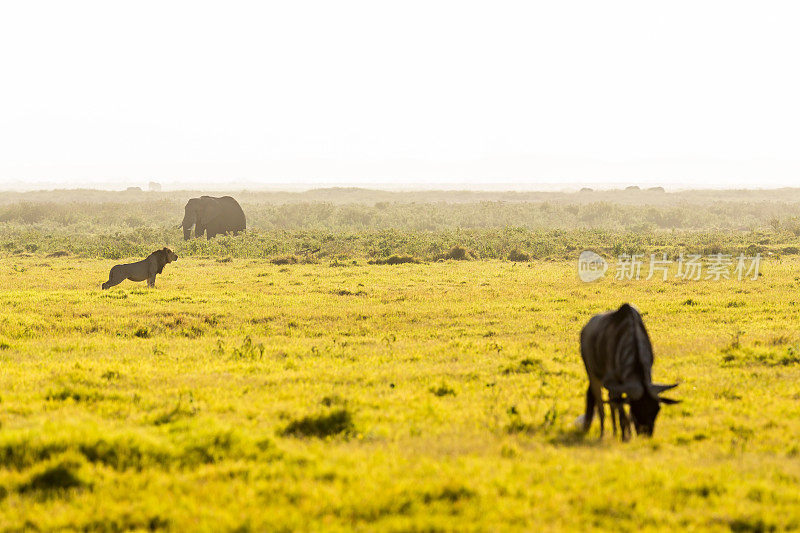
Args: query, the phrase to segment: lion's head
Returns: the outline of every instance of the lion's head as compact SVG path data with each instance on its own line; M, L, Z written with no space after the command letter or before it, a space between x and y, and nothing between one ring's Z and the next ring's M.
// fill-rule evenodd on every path
M175 254L171 249L164 247L161 251L165 253L166 259L166 263L172 262L177 260L178 258L177 254Z
M157 271L159 274L162 273L164 266L169 263L177 260L178 256L169 248L166 247L162 249L154 252L149 256L155 258L157 266Z

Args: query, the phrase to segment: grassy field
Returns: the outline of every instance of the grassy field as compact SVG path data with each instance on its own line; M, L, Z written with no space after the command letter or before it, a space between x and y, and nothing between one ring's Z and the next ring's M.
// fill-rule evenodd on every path
M274 265L265 259L186 257L166 267L154 290L128 282L106 292L98 288L115 261L95 258L49 258L5 255L0 269L0 529L335 530L433 531L694 529L766 531L800 527L800 260L794 257L766 260L758 281L577 281L574 261L455 261L394 265L367 265L365 259L327 264ZM578 351L578 332L591 315L628 301L640 308L656 348L655 380L682 382L672 395L684 403L664 407L653 438L622 443L593 429L584 439L572 425L582 411L586 379Z

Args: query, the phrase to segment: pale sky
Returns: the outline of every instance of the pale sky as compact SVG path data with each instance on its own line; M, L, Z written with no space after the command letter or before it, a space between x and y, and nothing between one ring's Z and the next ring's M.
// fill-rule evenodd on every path
M657 184L675 187L800 185L800 30L800 3L759 1L587 1L507 2L425 1L139 2L25 1L0 3L0 188L146 185L152 179L170 188L194 186L216 189L240 186L273 188L290 185L357 185L389 188L458 187L526 189L591 184Z

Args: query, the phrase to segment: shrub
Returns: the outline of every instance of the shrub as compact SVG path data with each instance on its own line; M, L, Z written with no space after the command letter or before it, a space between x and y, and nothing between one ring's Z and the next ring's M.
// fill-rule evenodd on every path
M348 401L336 394L332 395L323 397L320 403L324 406L330 407L336 404L342 405L346 405Z
M274 258L270 260L271 264L280 265L298 264L298 258L292 255L288 255L282 257Z
M240 348L233 348L232 353L232 359L249 360L262 360L265 350L263 343L254 343L250 336L246 336Z
M414 257L405 255L403 256L393 255L388 258L384 259L376 259L368 261L368 264L383 265L392 265L409 263L418 264L422 262Z
M544 372L544 367L542 361L538 359L525 358L516 365L507 367L503 372L504 374L523 373Z
M62 457L36 470L31 476L27 482L22 483L19 487L19 491L23 493L33 491L49 492L86 486L87 482L80 477L79 472L81 464L78 458L68 457Z
M519 250L515 249L510 252L508 256L508 260L516 262L526 262L530 260L530 256Z
M433 394L439 397L450 395L455 396L456 394L455 390L445 383L444 382L437 387L433 387L429 389Z
M457 245L452 247L448 252L438 257L440 259L465 260L473 259L476 256L474 252L468 250L461 246Z
M343 434L347 435L354 432L354 426L351 413L346 409L343 408L332 411L329 413L304 417L300 419L292 421L282 432L283 436L306 437L316 437L321 438Z

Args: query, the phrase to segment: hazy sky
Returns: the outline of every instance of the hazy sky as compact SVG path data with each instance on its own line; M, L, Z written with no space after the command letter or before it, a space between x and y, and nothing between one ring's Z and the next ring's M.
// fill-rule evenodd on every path
M400 187L462 186L534 189L547 184L631 183L682 186L800 186L800 73L798 67L800 6L797 2L675 1L591 1L505 2L427 1L139 2L29 1L3 2L0 8L0 189L42 185L120 187L155 180L169 187L196 185L211 188L329 184Z

